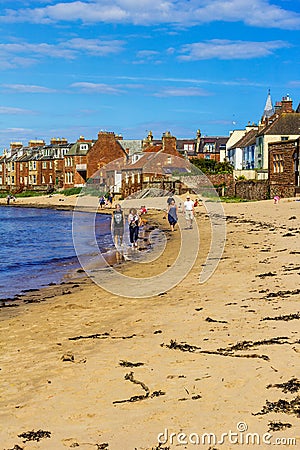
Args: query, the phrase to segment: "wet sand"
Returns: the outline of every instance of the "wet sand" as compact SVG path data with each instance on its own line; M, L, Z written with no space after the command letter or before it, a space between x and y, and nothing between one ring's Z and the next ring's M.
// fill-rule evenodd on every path
M227 218L227 238L223 256L213 276L204 284L199 284L198 277L209 248L210 223L202 205L197 210L197 219L200 226L201 242L199 255L193 269L179 285L154 297L134 299L110 294L82 275L59 286L49 286L46 290L28 293L28 302L15 307L1 309L0 339L1 343L0 370L1 401L0 414L0 448L58 450L67 448L129 450L192 448L231 449L244 446L231 443L226 438L224 444L212 442L181 444L186 439L178 434L184 433L194 441L205 433L214 433L219 441L222 433L236 432L239 426L239 440L244 435L243 426L251 433L258 433L260 438L271 429L271 443L280 438L299 438L299 346L300 202L283 198L278 206L266 201L224 205ZM160 258L143 269L148 276L159 267L164 271L178 250L179 232L167 232L167 250ZM135 263L121 265L121 272L133 276L138 272ZM265 442L248 448L271 448ZM160 432L163 443L159 447L157 437Z

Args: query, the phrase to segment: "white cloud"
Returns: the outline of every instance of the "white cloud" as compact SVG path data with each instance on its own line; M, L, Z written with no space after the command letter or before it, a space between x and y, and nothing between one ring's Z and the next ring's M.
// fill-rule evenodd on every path
M11 54L8 58L9 53L7 54L3 53L3 51L1 55L1 49L0 51L0 66L2 70L11 69L13 69L17 67L28 67L36 63L38 61L37 60L33 58L23 57L15 57Z
M100 83L80 82L76 82L71 85L71 87L76 88L86 93L91 93L91 94L95 93L106 94L117 94L121 93L121 90L119 89L106 84Z
M106 55L118 53L121 51L125 41L117 40L107 40L91 39L75 38L61 44L63 47L71 49L77 51L83 51L93 55L103 56Z
M28 114L32 114L32 111L20 108L14 107L0 106L0 114L10 115L14 115L23 114L21 115Z
M120 40L110 40L90 39L74 38L69 40L63 41L56 44L40 43L33 44L28 42L2 43L0 45L0 61L2 69L9 69L19 67L24 67L36 64L41 58L60 58L69 60L73 60L82 55L82 53L100 56L105 56L121 52L124 42ZM24 57L23 54L30 55L30 57Z
M293 80L289 82L289 85L293 87L300 87L300 80Z
M256 26L266 28L299 29L300 23L300 14L295 11L289 10L272 3L272 0L223 0L100 0L88 1L60 2L43 7L16 9L6 9L0 20L10 22L50 23L59 22L73 22L79 20L84 23L128 23L141 25L158 24L175 24L188 26L218 21L233 22L242 22L250 26Z
M147 58L151 59L151 58L156 56L160 54L159 53L158 51L150 50L142 50L138 51L137 54L136 54L138 58Z
M179 96L187 97L192 96L190 97L201 96L206 96L211 95L211 94L204 90L200 88L194 87L188 87L176 88L178 87L171 88L169 87L164 89L159 92L154 94L155 97L181 97Z
M15 84L3 84L2 86L5 88L18 93L50 93L57 92L53 89L52 89L42 86L33 85Z
M189 44L183 46L180 51L181 55L178 57L180 60L187 61L211 59L231 60L236 59L250 59L269 56L273 54L275 50L289 47L289 43L282 41L256 42L246 41L236 41L213 39L213 40Z

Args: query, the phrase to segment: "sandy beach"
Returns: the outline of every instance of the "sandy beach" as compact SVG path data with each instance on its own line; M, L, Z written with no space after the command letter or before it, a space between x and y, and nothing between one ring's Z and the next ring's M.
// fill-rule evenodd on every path
M1 307L0 348L0 450L26 450L101 449L118 450L185 449L201 449L270 448L270 444L291 448L299 447L300 389L299 363L300 349L299 323L300 227L300 202L295 199L283 199L276 206L271 199L266 201L224 204L227 234L224 252L215 272L206 283L200 284L198 278L210 246L210 221L202 204L197 209L196 217L200 232L200 247L194 267L181 282L170 290L148 298L130 298L109 293L81 273L61 283L30 294L16 307ZM118 269L123 275L145 277L165 269L175 260L180 244L180 232L171 233L165 219L152 217L160 221L167 237L167 247L159 259L140 268L133 262L122 264ZM55 196L17 199L18 205L73 208L76 197ZM247 433L256 434L256 443L244 444Z

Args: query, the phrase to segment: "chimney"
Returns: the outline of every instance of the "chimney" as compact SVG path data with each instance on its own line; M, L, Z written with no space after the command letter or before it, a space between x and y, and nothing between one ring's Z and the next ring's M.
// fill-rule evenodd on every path
M293 109L293 102L291 98L290 98L288 94L287 95L287 96L282 98L281 105L281 112L287 113L291 113L294 112Z
M22 142L11 142L10 145L10 150L13 150L11 151L16 150L22 148L23 146Z
M50 144L53 145L67 144L67 142L68 142L66 138L57 138L53 137L52 139L51 137Z
M28 146L31 148L36 147L43 146L45 145L45 141L43 140L31 140L28 142Z
M170 132L168 130L167 132L163 134L162 140L163 146L163 152L170 154L174 154L177 155L176 142L176 137L172 136Z

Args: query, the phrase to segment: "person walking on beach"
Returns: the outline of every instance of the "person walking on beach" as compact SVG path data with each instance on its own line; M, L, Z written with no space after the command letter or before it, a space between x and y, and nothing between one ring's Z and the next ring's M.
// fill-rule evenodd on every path
M140 219L136 209L135 208L131 208L129 212L128 218L129 230L130 238L130 242L133 247L137 247L137 243L139 231L139 227Z
M113 201L113 194L111 193L109 193L107 198L109 206L112 207Z
M99 203L102 210L103 206L105 206L106 200L105 202L105 197L103 196L101 196L99 200Z
M114 210L112 214L111 225L111 231L114 239L115 247L122 246L123 241L124 229L124 214L121 208L121 204L116 204L115 210Z
M171 229L171 231L174 231L176 223L177 223L178 219L178 209L174 199L173 199L170 204L168 208L168 221L170 225Z
M171 203L174 199L173 197L174 195L174 190L171 190L168 198L167 199L167 205L168 209Z
M184 208L185 216L187 224L187 228L188 228L192 229L192 225L194 217L194 202L191 200L190 195L187 195L186 201L184 203Z

